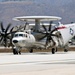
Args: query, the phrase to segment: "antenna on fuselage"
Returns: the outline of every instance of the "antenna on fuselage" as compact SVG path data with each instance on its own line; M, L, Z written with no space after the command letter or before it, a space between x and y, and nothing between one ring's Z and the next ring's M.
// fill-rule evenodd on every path
M29 23L27 21L24 25L24 30L30 29L29 28Z
M29 35L31 33L30 26L29 28L29 24L26 20L26 23L24 25L24 32L28 33Z

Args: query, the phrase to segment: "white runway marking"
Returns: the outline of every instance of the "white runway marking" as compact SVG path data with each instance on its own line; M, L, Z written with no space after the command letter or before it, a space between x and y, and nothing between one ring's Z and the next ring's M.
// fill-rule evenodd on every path
M69 70L72 70L71 74L74 75L75 75L75 70L74 72L75 68L75 52L70 52L66 53L62 52L57 52L56 54L52 54L48 52L43 52L39 53L37 52L35 53L31 53L33 54L27 53L22 53L22 55L14 55L11 53L1 53L0 56L0 75L26 75L24 74L29 75L36 75L34 74L39 75L51 75L49 74L54 75L62 75L64 72L65 74L63 75L66 75L70 74ZM59 73L55 74L56 70L57 72ZM60 69L64 68L63 69L63 70Z

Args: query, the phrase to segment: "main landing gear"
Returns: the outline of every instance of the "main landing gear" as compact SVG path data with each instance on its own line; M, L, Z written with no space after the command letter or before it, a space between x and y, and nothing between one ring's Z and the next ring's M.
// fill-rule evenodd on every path
M52 48L51 52L53 53L51 54L55 54L56 51L57 53L57 48Z
M29 52L32 53L33 53L33 49L30 49Z
M57 46L56 48L52 48L52 52L51 50L52 54L56 54L54 53L57 52ZM68 49L66 48L65 47L64 52L68 52Z
M64 52L68 52L68 49L64 49Z

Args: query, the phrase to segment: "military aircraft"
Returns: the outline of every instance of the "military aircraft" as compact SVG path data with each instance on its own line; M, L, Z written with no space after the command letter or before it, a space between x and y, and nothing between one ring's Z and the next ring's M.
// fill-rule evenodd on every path
M21 49L23 48L27 48L32 54L33 50L34 49L47 49L51 48L52 52L52 54L55 54L57 47L64 48L64 51L67 51L66 47L68 42L75 34L75 23L69 24L65 24L65 25L60 23L58 24L53 24L53 21L58 21L62 18L61 17L51 16L20 16L22 17L17 17L13 18L13 20L20 21L24 21L26 22L25 27L29 25L29 26L33 28L30 28L26 30L26 29L22 31L16 32L13 38L12 39L12 44L14 45L13 50L13 54L21 54ZM29 24L29 22L34 22L33 24ZM47 23L42 23L45 22L46 22L47 20Z

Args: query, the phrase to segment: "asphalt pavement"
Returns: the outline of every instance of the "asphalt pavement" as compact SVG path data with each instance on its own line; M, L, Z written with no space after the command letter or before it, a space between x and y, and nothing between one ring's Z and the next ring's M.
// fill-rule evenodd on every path
M0 75L75 75L75 53L74 51L70 51L66 53L64 52L57 52L56 54L52 54L49 52L43 52L27 53L23 53L20 55L14 55L11 53L0 53Z

